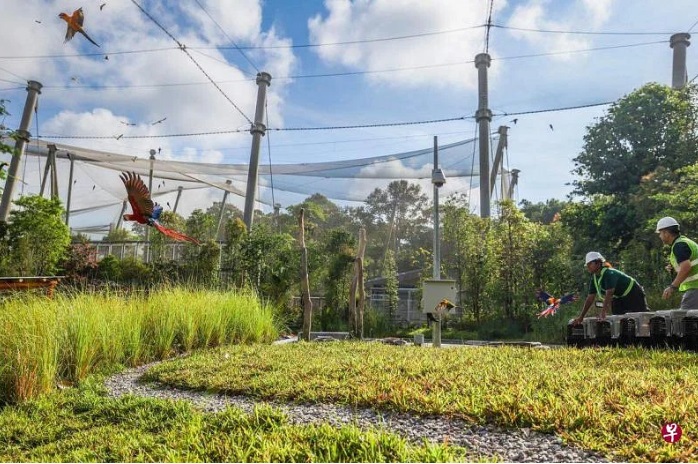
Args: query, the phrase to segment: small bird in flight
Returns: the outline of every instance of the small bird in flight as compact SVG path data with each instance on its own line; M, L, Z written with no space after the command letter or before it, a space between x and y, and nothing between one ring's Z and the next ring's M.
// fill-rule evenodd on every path
M514 123L516 126L518 119L519 118L516 118L510 121L510 122Z
M115 136L115 139L118 140L122 138L124 134L119 134L121 135Z
M151 125L155 125L163 122L168 118L166 117L164 118L163 118L159 120L152 123L151 124Z
M550 128L552 132L554 129L552 124L549 124L549 128Z
M136 126L136 124L135 123L131 123L126 121L119 121L123 124L129 126Z
M103 9L106 4L107 3L102 3L99 8L100 8L100 11Z
M67 30L65 38L64 43L72 39L75 33L79 32L92 43L98 47L101 47L94 40L87 35L83 28L84 16L82 8L78 8L80 9L75 10L71 16L65 13L60 13L59 16L62 19L67 23Z

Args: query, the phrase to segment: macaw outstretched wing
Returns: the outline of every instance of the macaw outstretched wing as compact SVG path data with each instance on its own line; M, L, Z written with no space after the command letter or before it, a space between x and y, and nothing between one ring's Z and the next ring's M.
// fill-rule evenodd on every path
M151 198L149 190L139 175L133 172L125 172L119 175L125 186L127 193L129 202L135 215L140 215L151 219L155 205Z
M565 304L573 302L578 300L579 299L578 295L574 293L570 293L563 296L560 300L560 304Z
M536 297L537 297L539 301L546 302L553 297L544 291L539 289L539 290L536 291Z

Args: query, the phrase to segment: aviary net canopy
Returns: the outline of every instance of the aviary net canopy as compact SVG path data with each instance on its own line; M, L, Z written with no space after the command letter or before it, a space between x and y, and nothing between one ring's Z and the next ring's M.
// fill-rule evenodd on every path
M177 211L186 217L195 208L207 209L214 201L221 201L224 191L229 192L227 202L243 209L249 164L218 164L187 162L159 158L152 160L142 157L111 153L41 140L33 140L27 144L25 158L20 168L21 178L15 185L15 198L22 193L38 193L45 170L51 144L55 146L56 167L59 197L67 205L70 159L74 161L73 184L70 206L70 227L94 232L108 228L109 224L117 222L126 194L118 175L121 171L131 171L141 175L147 185L152 171L152 197L167 209L174 208L180 186L182 192ZM363 202L369 194L377 188L386 188L390 182L401 179L420 184L427 195L431 190L431 178L434 156L433 146L421 150L357 159L311 163L260 165L256 208L271 213L274 202L284 207L302 202L309 195L319 193L341 205ZM474 162L478 150L476 138L438 146L439 166L447 176L447 184L441 189L444 195L454 192L467 192L479 185L479 163ZM49 195L50 174L46 183L44 195Z

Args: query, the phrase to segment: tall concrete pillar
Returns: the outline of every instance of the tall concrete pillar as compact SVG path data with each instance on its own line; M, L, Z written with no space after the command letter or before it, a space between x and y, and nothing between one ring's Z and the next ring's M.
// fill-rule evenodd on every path
M253 220L258 178L259 154L261 139L265 134L266 128L264 121L267 88L270 84L272 76L264 71L257 74L256 82L258 86L258 92L254 123L250 131L253 136L246 191L244 214L244 221L249 232L253 224Z
M12 157L0 205L0 222L7 222L9 214L16 178L18 174L21 159L25 152L25 149L31 135L28 130L30 126L33 112L36 107L38 96L41 92L42 84L36 81L28 81L28 85L26 89L28 93L20 126L16 133L18 136L15 146L16 154Z
M479 127L478 137L479 149L480 189L480 209L482 218L490 217L490 190L489 147L490 125L492 118L492 113L488 108L488 86L487 69L491 62L490 54L485 53L481 53L475 56L475 65L478 70L478 109L475 114L475 117Z
M672 89L681 89L687 84L687 75L686 60L687 48L690 44L690 33L678 33L672 35L670 39L670 46L673 50L672 81Z

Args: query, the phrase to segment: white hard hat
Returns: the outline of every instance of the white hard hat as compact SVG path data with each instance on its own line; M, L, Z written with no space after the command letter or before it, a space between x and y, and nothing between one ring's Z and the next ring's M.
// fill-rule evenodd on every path
M589 264L591 262L598 260L605 261L604 257L598 252L595 251L591 251L586 254L585 263L585 264Z
M670 217L664 217L659 220L657 224L656 231L658 233L663 229L668 228L674 226L679 226L679 224L674 218Z

